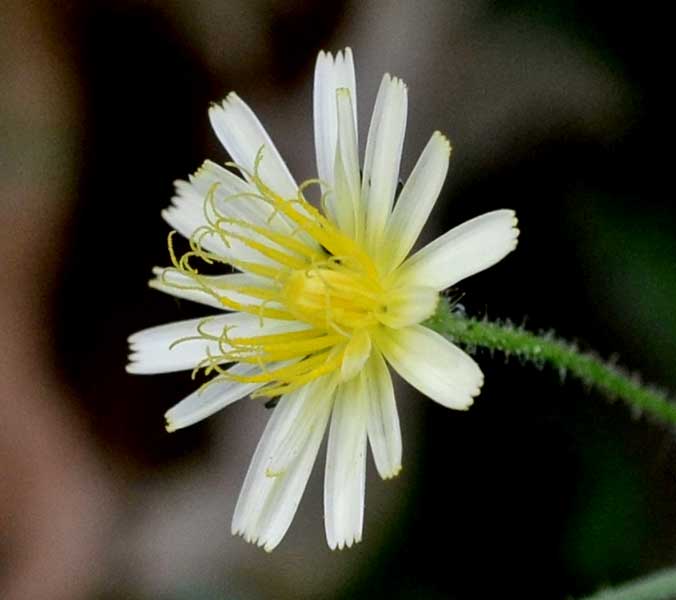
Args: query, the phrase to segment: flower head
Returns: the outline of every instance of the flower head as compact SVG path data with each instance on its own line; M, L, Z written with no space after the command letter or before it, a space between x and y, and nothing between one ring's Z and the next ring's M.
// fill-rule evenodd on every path
M484 376L474 361L457 347L421 323L434 313L441 291L499 261L516 246L518 232L514 213L506 209L485 214L455 228L407 258L443 186L451 149L444 135L434 132L395 202L407 112L407 88L401 80L385 75L379 89L368 134L362 174L358 149L355 77L351 51L319 54L315 71L314 112L318 179L297 185L253 111L234 93L208 111L213 128L232 158L231 170L208 161L187 181L178 181L172 205L162 213L168 223L189 240L190 249L178 257L170 235L171 267L156 269L151 287L223 310L213 317L174 323L142 331L130 337L130 373L155 373L192 369L210 376L204 385L166 413L168 431L191 425L244 396L264 396L277 402L251 463L234 514L232 531L270 550L280 542L294 515L330 420L325 478L325 527L330 548L350 546L362 537L366 447L370 443L377 470L384 479L401 471L402 442L389 365L424 394L447 407L466 410L480 390ZM305 199L312 184L321 188L320 209ZM223 266L221 274L203 274L205 263L212 272Z

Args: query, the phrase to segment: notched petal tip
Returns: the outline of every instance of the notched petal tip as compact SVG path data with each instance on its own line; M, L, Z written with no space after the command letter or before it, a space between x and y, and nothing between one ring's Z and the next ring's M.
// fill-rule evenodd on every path
M210 103L209 108L209 114L215 111L224 110L228 108L229 103L239 98L235 91L231 91L219 102L215 101Z
M340 551L348 549L362 541L362 535L357 535L357 536L347 539L336 542L335 541L333 546L329 545L329 546L332 551L336 551L336 550Z
M127 374L138 374L135 367L136 363L131 360L129 357L129 361L127 365L125 365L125 370Z
M439 130L435 130L432 136L435 141L437 141L447 154L449 157L452 151L452 147L450 141L446 135Z
M239 531L234 532L233 530L233 534L241 536L246 542L254 545L259 548L262 548L266 553L270 553L276 548L279 543L279 541L273 543L268 540L264 537L238 530Z
M476 397L480 394L480 390L472 390L469 394L464 404L459 403L452 407L453 410L464 411L468 411L474 404Z
M353 57L352 49L349 46L337 51L334 55L331 51L321 50L318 52L316 64L325 63L330 63L330 65L347 62L351 62Z
M318 66L321 63L328 61L333 61L333 56L331 52L330 51L326 51L322 49L322 50L319 51L317 58L317 62Z
M127 341L130 347L130 350L133 351L134 350L134 346L138 344L143 338L147 333L148 329L144 329L136 332L128 336Z
M151 374L146 370L141 367L140 357L138 352L134 351L133 347L128 357L128 362L125 367L126 373L132 375L142 375Z
M343 50L339 51L339 53L341 60L344 65L353 63L353 57L352 52L350 47L345 47Z
M242 531L237 535L240 535L246 542L254 545L258 547L263 546L264 542L263 540L247 531Z
M388 83L393 86L398 88L406 94L408 90L408 87L404 80L399 77L386 73L386 75L388 78Z
M457 410L466 411L470 409L474 404L475 399L480 395L484 382L484 376L481 371L476 383L476 387L468 392L468 397L465 405L458 405L457 407L453 407Z
M165 429L168 433L172 433L176 431L178 429L169 417L165 414Z
M510 251L513 251L517 247L518 243L518 239L521 232L518 226L519 221L514 210L509 210L512 218L511 223L511 227L510 231L512 242L513 242Z
M198 166L194 173L189 176L190 180L193 184L196 179L208 172L209 172L209 166L212 161L205 160Z
M402 469L403 468L401 464L394 466L391 470L385 473L381 474L381 479L385 480L385 481L394 479L396 477L401 473Z

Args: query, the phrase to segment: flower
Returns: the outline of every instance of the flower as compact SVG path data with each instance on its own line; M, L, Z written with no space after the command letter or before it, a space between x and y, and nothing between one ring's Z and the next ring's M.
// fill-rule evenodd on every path
M212 127L242 175L208 161L187 181L177 181L172 205L162 213L165 220L190 241L190 249L178 258L170 235L171 268L156 268L152 288L227 311L213 317L178 322L141 331L130 337L129 373L154 373L201 369L212 378L165 414L169 432L192 424L246 396L263 396L277 402L250 464L234 513L232 530L269 551L280 542L293 519L330 420L324 491L326 537L332 550L361 541L365 490L365 469L368 439L377 470L384 479L396 476L401 469L402 441L391 376L387 363L419 391L447 407L466 410L482 387L483 374L472 358L422 323L435 312L440 292L469 276L490 267L516 247L518 231L513 210L490 211L455 228L407 258L434 205L445 180L450 153L449 140L435 131L395 202L407 113L407 88L401 80L386 74L380 85L367 138L363 174L359 168L355 76L350 48L336 55L320 52L316 65L314 89L314 119L318 179L297 185L254 112L234 93L208 111ZM238 271L224 274L204 274L193 265L197 261L215 268L226 265ZM321 211L304 198L311 184L321 187Z

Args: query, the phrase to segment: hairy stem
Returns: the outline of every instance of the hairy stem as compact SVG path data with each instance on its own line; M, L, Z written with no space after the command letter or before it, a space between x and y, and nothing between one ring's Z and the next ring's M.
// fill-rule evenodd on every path
M630 582L617 587L601 591L581 600L672 600L676 595L676 569L667 569Z
M471 351L479 347L512 355L539 366L547 364L558 370L562 377L570 375L595 388L612 399L621 398L635 413L650 416L668 425L676 425L676 405L668 400L664 393L641 383L637 377L628 373L609 362L604 361L592 353L580 351L575 345L556 338L550 333L536 334L507 322L493 322L483 319L470 318L458 311L447 301L441 301L435 315L427 321L426 325Z

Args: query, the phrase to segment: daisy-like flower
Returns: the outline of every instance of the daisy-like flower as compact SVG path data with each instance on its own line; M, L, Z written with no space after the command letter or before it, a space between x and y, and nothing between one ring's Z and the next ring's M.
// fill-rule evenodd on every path
M379 89L368 133L362 175L359 161L355 79L352 52L348 49L335 55L321 52L315 65L314 118L318 179L298 186L263 127L249 107L234 92L208 112L213 129L233 160L234 171L207 160L188 181L176 181L176 196L162 217L190 242L190 249L179 258L170 235L171 267L157 268L151 286L164 292L221 309L215 317L173 323L141 331L130 337L129 372L146 374L193 369L211 376L203 386L165 413L169 432L190 425L251 394L277 402L253 457L233 516L232 531L270 551L280 542L294 517L329 422L324 498L326 537L331 548L343 548L361 540L365 491L365 470L368 441L379 475L388 480L401 470L402 440L389 365L423 394L449 408L467 410L482 386L483 374L473 359L437 333L421 324L434 313L441 291L496 263L516 247L518 233L514 211L497 209L454 228L408 258L410 252L435 203L446 176L450 152L449 140L435 131L395 202L407 113L407 88L400 79L385 74ZM306 188L313 183L321 188L320 211L306 200ZM210 265L208 275L199 270L203 263ZM212 274L222 265L224 274Z

